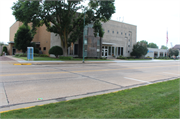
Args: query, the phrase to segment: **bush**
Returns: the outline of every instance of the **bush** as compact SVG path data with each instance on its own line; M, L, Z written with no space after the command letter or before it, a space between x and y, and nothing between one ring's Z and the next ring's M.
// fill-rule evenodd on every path
M74 58L70 56L62 56L60 57L59 58L59 59L66 60L72 60Z
M39 54L35 53L34 52L34 57L39 57Z
M48 55L42 54L38 56L42 57L50 57Z
M61 47L59 46L54 46L49 50L49 54L53 54L57 57L55 58L58 58L58 55L63 55L63 51Z
M100 59L105 60L108 58L106 57L100 57Z
M34 54L35 53L39 54L39 51L36 47L34 50Z
M126 57L120 56L118 57L116 58L118 59L128 59Z

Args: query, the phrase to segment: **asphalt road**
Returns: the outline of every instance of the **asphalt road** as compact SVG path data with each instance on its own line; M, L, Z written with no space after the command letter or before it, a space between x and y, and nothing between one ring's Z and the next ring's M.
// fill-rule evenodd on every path
M130 63L115 63L93 64L72 64L50 65L13 65L7 61L0 61L0 95L1 99L0 106L0 111L28 106L31 106L37 104L41 104L60 101L61 100L73 99L75 97L82 97L104 93L131 87L139 85L146 85L154 83L158 81L173 79L180 77L180 68L179 70L180 61L162 62ZM43 99L38 101L38 97L39 98Z

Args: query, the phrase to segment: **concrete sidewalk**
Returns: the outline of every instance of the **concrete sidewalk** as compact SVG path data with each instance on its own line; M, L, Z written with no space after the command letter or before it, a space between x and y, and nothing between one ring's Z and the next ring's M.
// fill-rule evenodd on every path
M115 59L111 61L85 61L85 63L84 63L81 61L28 61L18 58L16 58L12 56L4 56L10 58L14 60L12 63L31 63L33 65L51 65L66 64L98 64L102 63L100 64L105 63L137 63L135 62L140 63L144 63L148 62L146 63L155 62L176 62L180 61L180 60L159 60L155 59L151 60L121 60Z

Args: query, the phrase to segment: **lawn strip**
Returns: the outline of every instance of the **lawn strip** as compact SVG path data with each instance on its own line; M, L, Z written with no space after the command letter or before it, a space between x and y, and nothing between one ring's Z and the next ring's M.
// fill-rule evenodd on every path
M180 79L173 80L139 87L136 88L123 90L118 92L89 97L81 99L76 99L68 101L64 101L62 102L49 104L42 106L37 106L32 108L26 109L17 110L4 113L1 114L1 118L179 118L179 83Z

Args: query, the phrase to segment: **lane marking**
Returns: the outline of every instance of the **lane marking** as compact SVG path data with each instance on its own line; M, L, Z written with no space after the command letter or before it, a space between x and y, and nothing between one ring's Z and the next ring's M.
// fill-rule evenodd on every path
M125 77L124 78L137 81L144 82L148 83L149 84L153 84L147 81L140 80L131 78Z
M6 74L0 75L1 76L10 76L25 75L31 75L46 74L51 74L66 73L72 73L70 72L76 73L85 72L89 72L104 71L110 71L119 70L134 69L138 69L149 68L162 67L169 67L165 66L154 66L152 67L143 67L129 68L114 69L107 69L93 70L78 71L61 72L47 72L33 73L27 73L21 74L23 73L17 74ZM178 66L176 65L170 65L168 66L170 67L174 66Z

